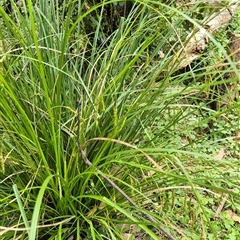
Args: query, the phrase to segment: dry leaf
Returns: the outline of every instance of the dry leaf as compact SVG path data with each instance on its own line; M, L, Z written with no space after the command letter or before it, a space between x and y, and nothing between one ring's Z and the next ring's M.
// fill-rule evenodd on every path
M133 237L132 239L133 235L128 233L124 233L123 235L123 239L125 240L129 240L133 239Z
M165 56L164 52L160 50L158 53L158 57L159 59L163 59Z
M87 217L92 217L90 216L94 215L98 208L96 205L88 212Z
M236 222L240 223L240 217L231 210L226 210L228 211L225 211L231 218L234 222Z
M150 177L155 174L155 173L156 172L151 170L147 172L147 177Z
M225 154L225 151L222 147L216 156L213 157L217 160L222 160Z

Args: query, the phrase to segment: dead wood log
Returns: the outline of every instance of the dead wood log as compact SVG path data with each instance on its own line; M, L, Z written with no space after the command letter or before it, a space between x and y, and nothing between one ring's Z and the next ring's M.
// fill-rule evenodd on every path
M218 11L212 14L209 18L210 20L202 26L196 31L192 31L186 38L186 44L182 44L182 46L168 66L169 72L171 72L174 68L174 72L183 68L190 65L194 60L200 57L208 45L209 41L209 36L213 36L218 30L225 28L229 25L236 11L239 7L239 3L235 0L230 2L229 5L219 9Z

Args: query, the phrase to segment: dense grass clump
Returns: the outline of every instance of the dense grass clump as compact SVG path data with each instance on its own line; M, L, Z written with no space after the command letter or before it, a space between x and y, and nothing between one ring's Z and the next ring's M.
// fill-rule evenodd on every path
M212 221L222 196L227 197L227 210L238 213L239 205L235 199L239 199L237 148L231 135L238 130L238 103L236 99L221 105L222 109L211 109L211 102L221 100L208 98L205 93L212 91L212 86L222 85L220 70L208 70L209 65L202 61L188 71L178 71L176 66L168 67L175 57L174 52L184 45L184 34L180 34L186 26L185 18L194 8L183 14L173 3L166 5L160 1L138 1L129 3L116 1L49 1L45 0L35 1L27 0L17 4L11 0L11 13L1 6L0 11L1 56L0 97L0 234L3 239L138 239L197 239L201 236L211 239L218 237L220 231L227 235L227 219L232 227L234 222L225 210L218 220ZM217 160L211 154L220 147L226 149L227 143L232 149L231 161L222 159ZM111 25L107 15L109 11L116 25ZM226 122L230 124L226 131L219 130ZM213 49L224 52L223 48L217 48L213 38ZM192 19L191 25L197 23ZM206 150L208 144L211 151Z

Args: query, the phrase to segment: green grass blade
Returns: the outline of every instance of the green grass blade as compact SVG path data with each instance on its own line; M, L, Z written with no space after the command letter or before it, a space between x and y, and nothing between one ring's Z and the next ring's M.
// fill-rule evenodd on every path
M41 207L44 194L48 184L51 179L52 177L53 179L53 175L51 175L46 178L41 187L37 197L36 200L33 212L31 223L30 231L29 240L35 240L36 238L37 228L39 216Z
M30 240L30 228L27 217L26 218L26 214L21 200L20 195L18 191L17 186L15 183L13 186L13 190L16 197L19 209L21 213L22 218L24 222L24 224L26 228L29 238Z

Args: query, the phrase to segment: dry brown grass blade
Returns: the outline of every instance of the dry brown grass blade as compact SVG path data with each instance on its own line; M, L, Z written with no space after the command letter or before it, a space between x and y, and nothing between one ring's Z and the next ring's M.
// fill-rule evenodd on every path
M16 225L15 225L11 227L6 227L0 226L0 230L3 230L0 232L0 236L1 236L7 232L10 231L25 231L29 228L20 228L19 225L23 225L24 224L20 224ZM68 222L74 218L76 217L74 216L71 217L66 219L59 222L53 223L54 224L50 224L40 225L36 227L38 228L47 228L55 226L59 226L60 225Z

